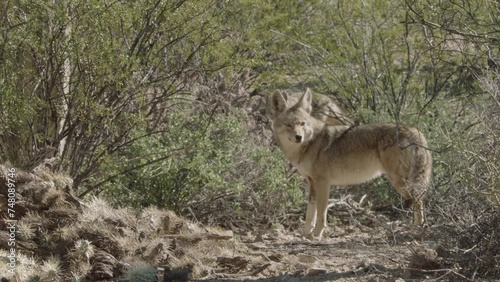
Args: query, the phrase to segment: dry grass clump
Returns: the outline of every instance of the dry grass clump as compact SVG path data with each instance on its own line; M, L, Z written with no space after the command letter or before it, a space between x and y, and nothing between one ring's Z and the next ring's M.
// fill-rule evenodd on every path
M51 256L44 260L41 266L40 267L40 281L45 282L49 282L62 281L63 276L62 273L62 264L60 259L56 257L52 256Z
M136 215L131 210L124 208L116 208L112 207L109 203L102 199L94 197L86 204L86 208L82 212L81 218L83 223L93 224L96 222L106 222L116 226L123 226L135 224L136 219Z
M79 240L75 243L74 252L74 257L78 259L83 259L87 261L94 255L94 247L90 241L86 240Z
M36 230L34 226L30 223L25 221L19 221L17 225L17 231L21 240L27 241L30 240L34 238L36 234Z
M194 223L176 215L175 213L155 208L147 208L139 212L128 209L115 208L102 199L94 198L85 204L76 199L68 191L68 187L71 183L66 178L50 171L49 168L36 167L31 174L25 174L26 181L19 183L17 190L20 198L25 199L19 204L24 212L18 217L17 256L18 260L14 274L8 274L8 260L0 260L0 272L4 277L13 281L79 281L114 280L121 278L138 279L133 281L156 281L154 277L162 277L162 274L201 277L213 272L212 268L216 268L215 254L229 253L234 244L230 241L232 233ZM8 255L6 246L1 246L0 253L4 258ZM31 259L26 254L35 254ZM0 169L4 169L6 165L0 165Z
M28 277L32 277L38 273L37 263L33 257L26 255L22 253L17 253L16 260L17 258L16 268L13 274L11 273L11 269L9 265L9 261L7 257L10 253L6 250L0 248L0 271L5 277L14 281L28 281Z

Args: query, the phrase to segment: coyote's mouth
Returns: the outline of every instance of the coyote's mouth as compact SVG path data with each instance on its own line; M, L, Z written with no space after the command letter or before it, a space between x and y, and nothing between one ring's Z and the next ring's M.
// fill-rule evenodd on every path
M297 136L294 138L290 138L292 137L287 138L290 139L288 140L294 143L298 143L296 144L302 143L303 139L302 137L298 138Z

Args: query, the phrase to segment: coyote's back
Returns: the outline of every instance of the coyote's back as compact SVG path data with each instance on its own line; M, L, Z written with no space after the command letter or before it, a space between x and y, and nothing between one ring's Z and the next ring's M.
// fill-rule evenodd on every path
M432 166L432 158L430 152L426 149L427 142L424 136L417 129L391 124L373 124L356 126L338 125L328 125L324 122L311 116L312 107L311 102L311 93L309 89L295 102L289 103L288 95L280 92L275 92L272 96L270 101L273 114L273 130L278 144L288 159L309 182L309 200L306 217L305 235L310 237L314 226L314 235L320 237L326 224L326 216L330 185L348 185L366 182L382 174L386 175L390 182L407 203L413 207L415 224L421 225L425 222L424 207L424 199L430 182Z

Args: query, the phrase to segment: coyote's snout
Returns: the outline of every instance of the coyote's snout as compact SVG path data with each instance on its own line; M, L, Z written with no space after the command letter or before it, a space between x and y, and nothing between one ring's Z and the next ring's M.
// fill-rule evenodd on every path
M311 238L314 227L314 236L321 237L326 223L327 209L330 187L334 185L348 185L357 184L368 181L382 174L386 175L390 182L405 201L413 206L413 219L415 224L422 225L425 219L424 210L424 200L431 176L432 160L430 152L426 149L427 143L425 138L417 129L391 124L375 124L354 126L340 125L329 125L322 121L311 116L311 93L309 89L295 102L291 104L287 94L279 91L273 93L269 102L272 113L274 135L279 146L288 159L307 180L309 184L309 199L307 208L304 235Z

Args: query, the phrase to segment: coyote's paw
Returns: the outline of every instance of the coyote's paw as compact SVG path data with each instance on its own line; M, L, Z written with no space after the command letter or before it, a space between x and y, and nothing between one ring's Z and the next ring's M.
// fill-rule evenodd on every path
M324 228L316 228L314 231L314 237L318 239L319 240L321 240L323 236L323 234Z
M322 237L323 236L316 236L312 233L307 233L309 234L303 234L303 237L308 240L311 241L321 241Z

